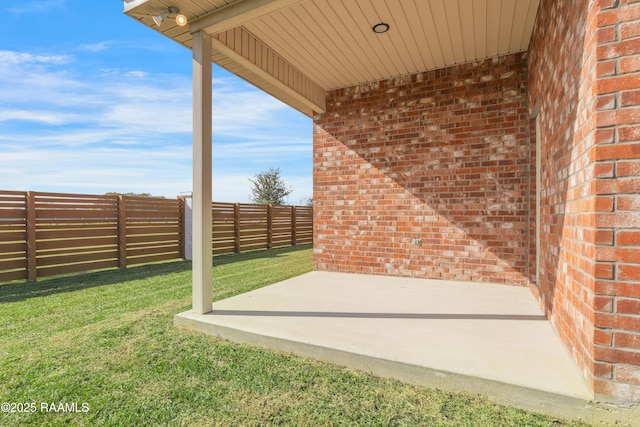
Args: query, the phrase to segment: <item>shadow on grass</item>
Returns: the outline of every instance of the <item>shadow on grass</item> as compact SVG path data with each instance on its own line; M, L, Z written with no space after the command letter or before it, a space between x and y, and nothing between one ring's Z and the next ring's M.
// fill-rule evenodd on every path
M23 301L31 298L42 297L61 293L72 292L85 289L143 279L154 276L191 271L191 261L174 261L145 265L141 265L115 270L102 270L85 273L42 279L36 282L25 282L0 285L0 304Z
M251 260L270 258L276 258L284 254L313 248L311 244L301 244L301 245L278 248L266 250L259 250L248 252L219 255L214 256L213 262L214 266L227 264Z
M111 269L51 278L45 278L33 283L27 282L0 284L0 304L23 301L32 298L41 297L119 283L130 281L147 279L156 276L179 273L185 273L185 280L190 282L191 261L176 261L134 266L123 269ZM213 265L221 265L252 260L268 258L275 258L287 253L294 252L311 248L311 245L299 245L297 246L248 252L244 253L219 255L214 257Z

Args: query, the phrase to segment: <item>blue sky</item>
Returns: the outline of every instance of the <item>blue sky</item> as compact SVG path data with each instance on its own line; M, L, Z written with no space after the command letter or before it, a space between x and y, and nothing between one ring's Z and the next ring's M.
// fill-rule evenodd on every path
M108 192L146 192L171 198L191 190L191 52L123 14L123 3L118 0L30 0L24 1L2 1L0 7L4 22L0 27L0 190L24 190L100 194ZM213 88L213 200L247 203L251 192L249 178L271 166L280 168L287 183L294 188L288 202L297 205L312 194L312 120L214 65Z

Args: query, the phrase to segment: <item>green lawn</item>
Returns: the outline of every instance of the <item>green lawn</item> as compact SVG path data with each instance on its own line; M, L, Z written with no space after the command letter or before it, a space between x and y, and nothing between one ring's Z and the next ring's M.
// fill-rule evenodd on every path
M127 426L290 425L434 425L443 426L476 425L480 426L579 425L492 403L478 396L450 393L406 385L397 381L377 378L367 374L285 354L227 342L197 333L177 329L173 325L173 315L190 307L190 263L176 262L43 280L35 284L0 284L0 402L14 402L14 409L32 409L31 402L36 404L36 413L0 413L0 426L47 425ZM312 252L309 246L216 257L214 270L214 290L216 300L244 292L310 271L312 267ZM76 403L79 413L43 412L41 404Z

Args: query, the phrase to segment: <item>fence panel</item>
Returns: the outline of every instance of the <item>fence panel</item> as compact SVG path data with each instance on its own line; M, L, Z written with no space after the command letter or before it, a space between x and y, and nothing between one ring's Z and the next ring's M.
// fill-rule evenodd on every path
M185 212L185 198L171 199L105 195L92 195L34 192L0 191L0 283L16 280L35 280L39 277L116 267L124 268L129 265L184 258L185 244L184 218ZM308 207L260 205L212 202L212 242L214 255L294 245L312 242L312 209Z
M212 202L212 242L214 255L288 246L312 242L312 208L303 206L262 205L251 204Z
M37 277L41 277L118 266L118 208L116 196L105 196L33 192L33 201L35 212L35 260Z
M294 233L293 225L295 217L293 217L292 212L294 212L295 207L289 206L273 206L272 211L271 235L272 235L271 247L275 248L277 247L290 246L294 244L293 231Z
M295 233L296 237L295 240L295 244L305 244L313 242L313 211L312 207L302 206L296 207Z
M241 252L268 248L268 205L243 204L239 204L239 251Z
M181 232L180 227L183 214L180 201L176 199L148 198L125 196L123 198L126 214L126 265L132 265L160 261L171 260L181 258Z
M26 192L0 191L0 282L15 280L27 279L27 237L26 214Z
M235 204L230 203L212 202L212 238L213 254L216 255L228 253L232 253L236 251L235 235Z

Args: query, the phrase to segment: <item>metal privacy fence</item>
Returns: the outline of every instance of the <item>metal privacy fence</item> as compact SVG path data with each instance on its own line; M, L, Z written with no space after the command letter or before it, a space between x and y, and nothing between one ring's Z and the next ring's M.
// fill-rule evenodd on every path
M0 283L16 280L34 281L41 277L107 268L125 268L130 265L185 258L186 236L190 234L189 205L187 198L170 199L126 196L71 194L34 192L0 191ZM272 248L312 242L312 208L302 206L281 206L221 203L212 203L213 222L213 251L217 254Z

